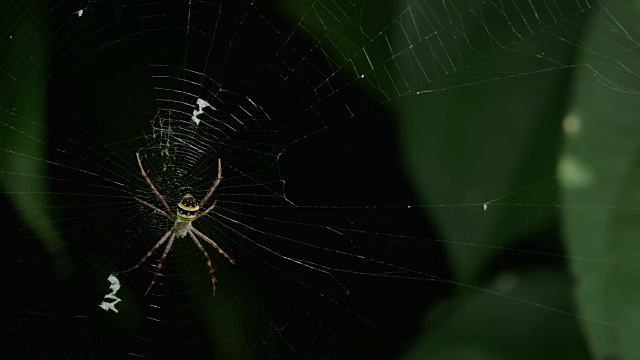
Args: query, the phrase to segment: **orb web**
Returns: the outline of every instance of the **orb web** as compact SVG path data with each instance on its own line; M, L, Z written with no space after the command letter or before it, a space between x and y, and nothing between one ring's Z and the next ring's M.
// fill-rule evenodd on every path
M637 9L623 1L416 1L412 2L318 1L272 3L240 1L43 1L28 3L12 0L2 5L0 83L5 90L0 105L0 179L4 240L10 247L3 253L2 338L11 357L64 356L70 358L129 356L152 358L178 357L192 350L201 357L238 358L379 355L389 357L455 354L441 316L455 324L458 317L481 315L494 319L511 316L515 308L559 328L548 333L576 344L575 353L586 353L585 337L598 344L599 333L634 334L637 324L617 319L616 314L592 312L569 277L597 285L597 276L583 277L610 265L634 276L637 263L630 253L606 253L559 239L561 214L569 218L567 234L585 234L570 225L577 216L594 217L602 211L634 216L638 205L621 198L582 197L581 189L592 189L594 174L633 173L633 140L610 146L607 141L631 131L624 121L589 123L583 107L570 114L549 106L551 115L512 108L569 91L566 84L575 84L565 105L604 88L614 105L637 95ZM163 247L135 271L121 273L139 261L172 225L171 221L132 199L138 197L164 210L139 172L137 152L149 177L173 210L187 192L202 200L216 177L220 158L223 180L213 195L217 208L193 225L216 242L236 263L232 265L204 243L215 268L217 291L213 298L205 259L189 238L175 240L152 290L145 296ZM503 173L520 159L497 159L499 154L525 152L519 144L537 139L554 139L548 162L491 179L487 174ZM597 152L582 154L580 133L595 130ZM491 106L522 117L502 122L485 115ZM566 115L561 126L530 120ZM446 330L421 333L424 322ZM567 140L567 152L559 151L559 132ZM539 290L539 283L551 284L555 292ZM507 350L510 340L504 339L497 347ZM516 94L507 100L501 86Z

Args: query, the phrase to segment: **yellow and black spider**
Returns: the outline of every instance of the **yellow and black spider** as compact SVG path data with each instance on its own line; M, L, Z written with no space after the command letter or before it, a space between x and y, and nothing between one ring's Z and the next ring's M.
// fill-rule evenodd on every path
M179 203L175 216L172 213L170 208L164 198L157 190L149 178L144 170L138 153L136 153L137 161L142 175L149 186L156 196L167 210L166 212L151 204L136 197L134 199L147 206L169 219L174 221L172 226L155 245L137 264L122 272L124 273L136 269L162 245L168 238L168 242L158 264L152 281L144 295L146 295L154 284L159 273L162 267L163 262L170 250L175 238L183 238L189 235L196 245L206 258L207 264L213 287L213 294L215 297L215 282L214 271L208 254L204 249L196 237L196 235L211 245L224 257L230 262L235 265L234 261L211 239L193 227L192 222L209 213L216 206L217 200L208 208L204 212L199 212L200 208L205 205L221 181L221 160L218 158L218 172L217 177L212 186L205 197L198 204L194 197L190 194L185 195Z

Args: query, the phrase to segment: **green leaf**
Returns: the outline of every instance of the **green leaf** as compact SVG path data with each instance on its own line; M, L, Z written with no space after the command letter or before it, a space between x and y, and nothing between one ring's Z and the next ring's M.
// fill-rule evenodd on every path
M437 307L425 323L424 336L418 339L405 356L406 360L421 359L584 359L588 357L577 323L568 315L562 315L550 308L572 313L570 280L562 273L554 271L539 270L520 273L501 274L494 282L491 290L473 292Z
M47 111L46 100L48 96L47 79L47 50L43 38L44 30L41 23L35 23L36 17L30 16L16 16L22 11L27 11L31 3L26 3L23 7L16 10L10 18L3 17L2 23L9 29L21 29L15 32L8 32L7 37L0 40L0 53L2 53L3 74L0 78L0 88L4 92L0 98L0 131L2 135L2 142L0 146L0 187L14 207L19 217L23 220L27 230L36 236L41 243L50 253L59 266L66 257L63 240L54 225L53 218L48 206L53 206L51 196L47 193L46 144L46 119ZM25 25L24 21L35 21ZM19 22L20 26L11 26Z
M640 258L640 188L640 163L637 158L640 153L640 101L636 92L640 87L637 75L640 59L636 53L638 30L628 11L638 7L629 0L609 3L596 9L588 38L584 42L580 62L588 65L581 68L574 81L575 94L565 123L566 143L558 171L561 182L563 222L567 250L571 256L570 265L577 280L575 294L578 308L582 315L596 321L584 321L583 326L596 359L636 359L640 353L640 344L637 340L637 331L640 327L640 293L637 263ZM604 261L609 263L588 261L584 258Z
M326 80L331 83L335 77L343 76L349 79L362 79L359 83L378 95L382 101L398 91L389 75L393 70L384 65L392 55L386 38L382 33L389 33L389 26L398 26L393 21L396 15L398 2L394 0L387 0L371 2L361 1L340 2L320 0L307 1L293 0L281 1L281 7L297 33L305 38L306 44L313 51L321 51L328 56L326 67L318 67L328 75L332 76ZM340 71L340 76L333 76L332 71Z
M496 247L505 246L534 231L552 227L556 220L556 211L550 207L524 207L520 204L552 204L555 198L554 178L560 143L559 124L565 109L571 72L569 67L547 72L540 69L558 68L558 64L571 64L577 47L554 37L544 36L553 26L545 28L521 38L515 34L523 18L487 11L485 23L478 22L473 12L464 13L456 22L459 29L463 23L468 43L461 44L455 38L445 37L447 50L435 55L429 51L416 51L417 61L424 64L443 63L447 53L452 61L447 73L434 73L432 82L425 82L422 93L396 102L395 108L399 115L399 137L410 178L423 204L431 204L427 211L439 228L442 238L447 241L447 249L456 279L464 283L473 283L496 254ZM415 64L400 61L400 67L406 75ZM438 35L451 30L452 25L439 30ZM490 23L490 38L484 27ZM578 24L582 23L579 18L571 20ZM431 43L420 46L435 47Z

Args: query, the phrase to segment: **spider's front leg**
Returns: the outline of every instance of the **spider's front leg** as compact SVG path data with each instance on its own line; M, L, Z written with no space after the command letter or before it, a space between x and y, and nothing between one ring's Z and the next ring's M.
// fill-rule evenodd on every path
M164 211L147 202L136 197L133 197L135 200L152 209L156 212L162 215L170 220L174 220L174 218L170 215Z
M217 203L217 200L215 200L213 204L203 212L202 212L198 214L197 215L195 219L197 219L204 216L210 212L210 211L214 209Z
M149 186L156 196L161 202L167 211L168 215L172 212L166 201L162 195L160 194L151 181L147 175L142 165L140 157L138 153L136 153L136 156L139 168L140 168L141 174Z
M222 179L221 172L221 160L219 157L218 162L218 170L217 177L212 186L205 197L203 198L199 204L199 207L203 207L212 195L215 190L220 183L221 179Z

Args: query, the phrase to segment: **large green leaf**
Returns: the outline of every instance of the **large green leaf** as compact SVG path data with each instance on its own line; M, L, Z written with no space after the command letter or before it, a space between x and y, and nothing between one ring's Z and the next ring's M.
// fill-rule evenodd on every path
M572 63L576 50L576 46L544 34L559 24L553 23L546 27L539 24L539 31L522 38L514 34L523 18L492 12L491 6L482 6L462 14L451 27L464 28L467 41L463 43L444 35L446 51L435 54L429 51L414 52L421 57L415 60L425 64L442 63L449 53L452 62L446 75L435 72L432 82L424 82L424 93L395 102L400 121L399 134L408 172L423 203L434 205L428 209L447 244L447 248L457 281L473 283L496 254L496 247L506 246L521 237L538 230L552 227L555 221L555 210L550 207L524 207L517 204L552 204L556 196L552 180L541 186L531 186L554 178L560 140L560 124L566 104L571 69L561 67L552 71L541 71ZM405 74L415 65L407 61L398 63ZM486 22L478 22L474 13L485 10ZM440 37L450 29L444 27L436 35ZM580 25L582 18L578 17L570 21ZM436 45L420 43L433 49ZM427 29L430 24L417 24ZM491 31L484 30L487 23Z
M2 140L0 146L0 188L6 195L25 224L28 231L35 235L61 267L61 260L66 258L63 240L55 227L50 209L52 202L51 195L47 193L46 143L47 139L46 124L48 91L46 73L48 68L47 48L43 39L45 30L43 23L37 22L37 17L29 15L34 2L27 2L20 7L2 17L2 22L8 29L18 29L0 42L1 63L0 88L2 92L0 99L0 132Z
M588 65L581 68L574 82L575 93L569 114L565 120L566 144L559 168L563 201L564 229L567 249L571 255L571 268L577 280L575 292L578 309L584 317L592 319L582 322L596 359L637 359L640 352L640 343L637 339L640 328L640 274L636 265L640 256L640 174L640 99L635 91L640 90L637 74L640 62L637 52L638 30L631 17L638 15L637 5L630 1L610 2L596 10L580 61ZM582 260L585 258L603 260L608 263Z

